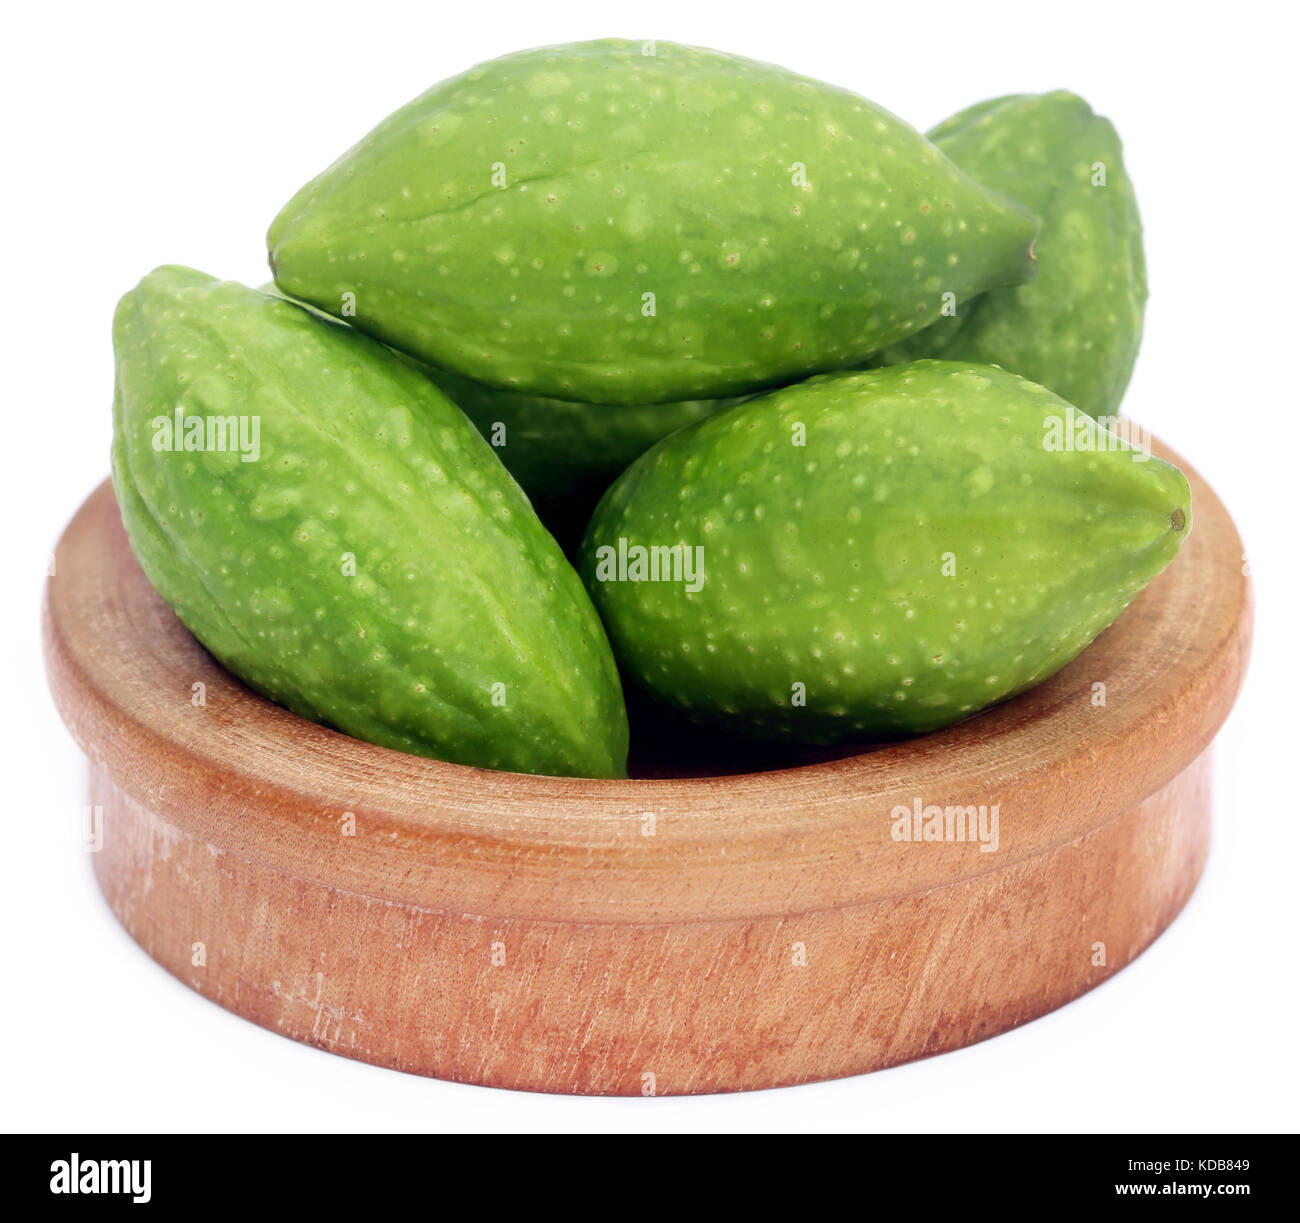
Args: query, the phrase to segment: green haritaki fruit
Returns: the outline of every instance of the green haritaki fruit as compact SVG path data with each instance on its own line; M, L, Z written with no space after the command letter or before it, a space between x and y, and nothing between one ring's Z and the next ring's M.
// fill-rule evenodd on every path
M604 631L580 582L512 479L462 413L430 382L373 340L288 302L184 268L158 268L122 299L114 319L116 377L113 479L128 535L145 573L186 625L222 664L263 694L304 716L377 744L460 763L524 772L610 777L624 775L628 733L619 680Z
M1040 271L1033 284L992 290L957 308L956 313L885 351L877 363L893 364L927 356L997 364L1040 383L1095 417L1114 417L1129 381L1141 340L1147 285L1140 218L1134 190L1123 163L1120 139L1109 121L1093 113L1086 101L1064 90L1040 95L1019 95L983 102L944 121L928 135L954 161L985 185L1008 193L1034 210L1043 222L1037 248Z
M507 392L428 366L420 367L469 418L528 495L541 520L566 549L578 544L592 511L607 487L633 460L666 435L738 401L731 399L628 406L594 405Z
M814 371L846 367L940 317L947 293L962 299L1031 278L1037 219L1019 205L979 185L907 124L850 92L743 58L676 44L606 40L525 51L494 60L434 87L387 119L293 197L269 228L270 262L280 288L431 364L506 390L597 403L634 404L721 397L786 383Z
M665 438L630 467L602 499L581 548L579 565L627 675L661 702L736 731L809 743L835 743L937 729L1037 684L1075 657L1176 554L1190 527L1189 484L1176 468L1130 446L1046 389L1000 369L940 360L872 371L825 375L734 407Z

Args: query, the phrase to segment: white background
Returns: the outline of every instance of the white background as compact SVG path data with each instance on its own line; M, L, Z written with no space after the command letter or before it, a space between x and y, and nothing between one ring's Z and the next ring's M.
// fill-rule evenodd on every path
M851 1130L1295 1130L1297 1118L1297 878L1300 818L1291 768L1296 731L1297 244L1295 38L1286 6L1237 3L1221 9L1153 4L848 3L777 6L667 2L621 10L606 3L367 3L21 6L7 12L4 118L4 459L3 736L7 798L0 854L0 1043L5 1059L0 1125L6 1129ZM296 1045L228 1014L181 986L133 945L101 901L71 828L83 796L84 768L44 689L37 611L47 556L65 520L107 471L112 373L110 322L115 300L157 263L178 262L257 285L267 278L262 236L291 193L397 105L472 63L527 46L612 35L694 42L776 62L861 92L922 128L984 96L1071 87L1118 124L1145 219L1151 290L1145 345L1125 408L1197 464L1233 512L1250 552L1259 609L1254 664L1238 707L1218 740L1216 841L1204 882L1174 927L1131 967L1082 1000L1020 1030L964 1051L867 1077L738 1097L594 1101L503 1092L401 1076Z

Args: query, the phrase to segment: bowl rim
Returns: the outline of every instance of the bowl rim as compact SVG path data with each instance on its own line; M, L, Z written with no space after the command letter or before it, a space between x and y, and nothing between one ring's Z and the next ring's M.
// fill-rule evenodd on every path
M444 763L365 743L298 717L253 693L218 666L153 591L131 554L108 480L92 493L64 531L44 596L43 633L48 677L60 713L91 760L163 822L206 834L212 845L329 883L438 910L637 922L665 909L690 921L859 905L960 882L1053 849L1121 815L1180 773L1212 740L1236 698L1250 648L1251 596L1239 535L1213 489L1181 458L1156 442L1154 452L1180 465L1192 485L1194 528L1175 561L1072 663L1035 689L946 729L839 759L763 772L704 777L609 780L532 776ZM967 844L933 843L921 854L891 838L891 811L922 804L998 807L1002 826L998 853ZM1092 686L1099 678L1118 699L1095 706ZM207 706L190 704L191 684L205 684ZM342 827L349 812L357 828L349 843Z

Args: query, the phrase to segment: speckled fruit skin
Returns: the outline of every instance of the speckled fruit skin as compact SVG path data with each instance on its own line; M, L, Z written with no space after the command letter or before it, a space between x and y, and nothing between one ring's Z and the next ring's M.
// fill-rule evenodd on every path
M1030 279L1037 220L1024 208L978 185L904 122L851 92L736 56L664 42L605 40L524 51L488 62L434 87L387 119L293 197L269 228L268 244L275 280L288 295L311 302L428 363L503 389L594 403L632 404L723 397L785 383L815 371L847 367L939 317L945 291L963 300L992 287Z
M882 354L883 364L932 357L997 364L1040 383L1095 417L1114 417L1127 388L1141 341L1148 289L1140 218L1134 188L1125 168L1120 140L1109 120L1094 114L1084 99L1063 90L1039 95L1018 95L985 101L944 121L928 135L951 159L982 182L1023 202L1043 219L1038 245L1039 273L1033 284L993 290L958 308L958 312ZM1100 181L1097 165L1104 166L1104 186Z
M426 365L419 368L469 417L528 495L539 517L566 550L577 544L598 501L611 482L637 457L667 434L732 405L737 399L684 401L676 403L624 406L594 405L507 392Z
M527 494L541 521L569 554L577 547L597 502L613 480L646 449L675 430L741 401L744 397L629 406L597 405L507 392L434 367L393 348L394 355L433 381L469 418ZM284 297L283 291L273 282L260 286L258 291ZM330 318L307 303L298 303L323 318Z
M1074 420L1072 437L1110 446L1118 440L1047 390L1002 370L951 362L924 361L870 372L825 375L747 402L671 435L635 462L602 499L582 546L579 565L627 674L661 701L732 730L810 743L842 742L937 729L1040 682L1077 655L1172 558L1190 528L1189 488L1183 474L1165 462L1116 449L1047 449L1048 423ZM703 546L703 583L697 594L674 582L599 580L596 551L623 538L633 545ZM806 705L794 703L803 684Z
M619 680L603 629L580 582L514 482L464 416L429 382L374 341L282 300L181 267L155 270L120 301L115 318L114 484L132 546L152 584L216 658L258 691L305 716L386 747L484 767L560 775L622 776L628 733ZM246 463L237 450L158 450L157 418L184 416L259 417L260 458Z

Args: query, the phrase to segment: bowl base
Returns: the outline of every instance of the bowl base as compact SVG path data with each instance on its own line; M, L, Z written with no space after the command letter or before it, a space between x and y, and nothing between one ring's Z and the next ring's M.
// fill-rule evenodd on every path
M1132 960L1166 928L1193 891L1206 859L1210 825L1210 751L1139 805L1067 844L937 889L845 908L724 921L617 923L493 918L397 903L276 871L192 835L131 799L99 769L92 769L91 803L103 813L103 847L95 856L96 873L107 901L132 937L172 974L212 1001L271 1030L332 1052L403 1071L461 1082L567 1094L665 1095L759 1089L861 1073L968 1045L1032 1020L1098 985Z

